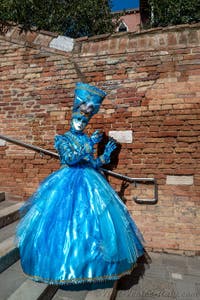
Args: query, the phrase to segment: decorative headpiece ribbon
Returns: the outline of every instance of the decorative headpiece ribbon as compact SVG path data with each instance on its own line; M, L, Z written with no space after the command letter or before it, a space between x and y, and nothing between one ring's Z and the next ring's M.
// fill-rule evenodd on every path
M104 91L94 86L84 83L78 82L76 85L75 91L75 95L73 107L73 118L74 116L81 117L85 117L89 122L89 120L93 115L97 113L104 98L105 98L106 94Z

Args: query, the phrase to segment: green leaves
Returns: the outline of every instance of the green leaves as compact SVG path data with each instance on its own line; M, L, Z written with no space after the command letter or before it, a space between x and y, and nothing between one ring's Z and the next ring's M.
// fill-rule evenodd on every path
M88 35L88 36L101 34L104 33L109 33L114 31L115 27L113 23L113 15L111 15L110 0L75 0L71 1L63 0L0 0L0 19L2 22L13 21L21 25L23 30L30 30L34 25L37 29L41 29L49 31L57 32L64 35L76 38L77 37Z
M175 0L177 1L171 0L149 0L148 2L151 8L149 13L150 15L150 22L152 27L164 26L180 24L195 22L199 22L200 20L200 0Z

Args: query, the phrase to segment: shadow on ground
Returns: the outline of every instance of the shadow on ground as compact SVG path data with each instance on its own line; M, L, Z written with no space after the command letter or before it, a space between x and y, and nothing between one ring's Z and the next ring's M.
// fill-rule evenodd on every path
M65 290L77 291L86 290L90 291L92 290L101 289L112 288L115 282L116 281L105 281L107 282L91 283L77 284L73 284L61 286L59 286L60 289Z
M135 285L137 285L141 277L142 278L144 277L145 271L149 266L151 263L152 262L150 257L146 251L143 256L139 258L135 267L130 275L126 275L122 277L122 278L118 280L117 290L128 290Z

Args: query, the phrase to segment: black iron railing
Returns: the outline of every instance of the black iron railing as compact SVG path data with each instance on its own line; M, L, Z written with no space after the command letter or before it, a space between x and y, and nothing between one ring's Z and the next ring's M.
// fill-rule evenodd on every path
M133 198L136 203L143 204L156 204L158 200L158 187L156 179L152 178L132 178L115 172L102 168L99 169L104 172L106 174L124 181L130 182L136 186L138 183L142 183L153 184L154 186L154 198L152 199L143 199L136 197ZM40 153L41 155L46 154L44 155L49 155L58 159L59 155L56 153L42 148L31 144L26 143L4 135L0 134L0 139L4 140L22 147L27 148Z

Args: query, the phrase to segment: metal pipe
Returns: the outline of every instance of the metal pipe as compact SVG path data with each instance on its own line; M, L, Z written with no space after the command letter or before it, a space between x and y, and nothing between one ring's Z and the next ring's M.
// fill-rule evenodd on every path
M153 205L157 203L158 201L158 185L156 180L155 178L153 182L154 186L154 197L153 199L149 199L139 198L136 196L137 197L133 197L133 200L138 204L148 204Z
M143 204L156 204L158 200L158 188L156 180L153 178L132 178L103 168L100 168L100 170L109 175L119 179L127 181L131 183L139 183L145 182L154 184L154 199L140 199L136 197L133 198L136 203ZM37 152L52 156L56 157L54 158L59 158L59 155L56 153L31 144L26 143L16 139L0 134L0 139L7 141L26 148L33 150Z
M117 178L131 182L153 182L156 180L153 178L132 178L118 173L102 168L101 169L102 171L107 173L107 174Z
M0 139L2 139L6 141L10 142L23 147L36 151L40 153L43 153L49 155L54 156L58 158L59 158L59 155L57 153L44 149L40 147L29 144L15 139L10 137L6 136L0 134Z

